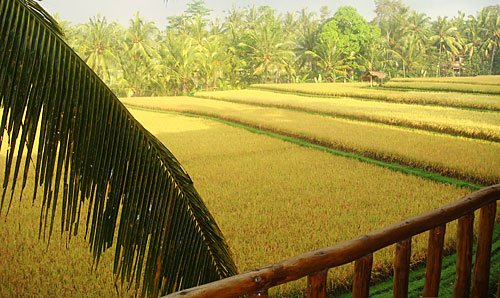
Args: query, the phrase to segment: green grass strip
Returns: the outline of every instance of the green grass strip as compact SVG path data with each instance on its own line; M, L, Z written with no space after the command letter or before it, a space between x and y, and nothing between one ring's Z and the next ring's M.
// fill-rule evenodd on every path
M153 112L186 116L191 117L206 119L219 122L234 127L244 129L250 132L264 135L279 139L305 147L316 149L336 155L383 167L395 171L415 176L441 183L450 184L459 187L464 187L473 190L478 190L485 186L441 175L437 173L428 172L421 169L408 167L398 164L381 161L356 154L342 151L304 141L298 138L256 128L246 125L222 119L216 117L199 114L180 112L157 110L141 107L126 105L127 107L135 109Z

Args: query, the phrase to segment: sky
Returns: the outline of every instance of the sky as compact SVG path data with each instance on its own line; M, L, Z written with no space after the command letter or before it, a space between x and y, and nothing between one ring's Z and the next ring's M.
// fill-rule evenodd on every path
M109 21L117 21L126 27L133 15L138 11L143 18L154 21L159 28L163 28L167 24L166 16L182 14L190 0L169 0L167 4L162 0L42 0L41 5L52 14L58 13L61 20L68 20L73 24L86 23L92 17L99 13ZM286 12L297 11L303 8L318 12L321 6L328 6L332 14L341 6L349 5L355 7L359 13L369 21L373 20L375 5L374 0L318 0L314 1L294 0L205 0L205 6L213 10L211 16L224 18L225 12L234 5L239 8L255 5L256 6L268 5L280 12ZM410 7L410 9L425 13L434 20L439 16L445 16L452 17L457 15L459 11L465 12L466 16L475 14L485 6L499 4L499 0L403 0L404 4Z

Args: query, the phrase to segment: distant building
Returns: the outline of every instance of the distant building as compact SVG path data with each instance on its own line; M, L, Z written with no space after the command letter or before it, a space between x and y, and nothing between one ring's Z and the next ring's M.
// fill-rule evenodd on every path
M367 71L362 77L362 81L370 81L371 85L372 88L373 86L373 82L374 78L376 78L380 79L381 83L383 83L383 79L387 77L386 73L379 71Z
M462 75L462 70L464 69L463 58L461 57L455 57L454 61L453 62L452 61L450 65L453 71L455 76L459 76Z

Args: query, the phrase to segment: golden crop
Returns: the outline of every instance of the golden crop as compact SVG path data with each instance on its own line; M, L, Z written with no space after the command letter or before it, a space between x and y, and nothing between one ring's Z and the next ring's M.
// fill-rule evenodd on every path
M467 92L468 93L480 93L497 95L497 100L500 100L500 84L496 85L485 85L466 83L460 83L454 82L450 83L446 82L416 81L391 81L383 85L386 88L415 89L423 90L440 91Z
M250 132L210 120L164 113L138 110L131 108L131 112L146 128L166 145L185 167L228 240L240 272L267 265L304 252L342 242L459 199L471 191L408 175ZM497 112L483 112L443 107L403 104L340 98L311 97L252 90L196 94L215 99L184 97L146 98L127 98L121 100L126 104L155 109L212 116L378 159L420 168L478 183L491 184L500 182L500 143L389 125L397 124L441 131L500 138L500 119ZM0 237L5 242L0 248L0 280L9 281L0 285L0 293L10 296L53 296L106 297L117 295L113 284L111 251L105 254L97 270L91 275L92 259L88 246L80 235L67 243L67 233L60 237L57 223L50 245L58 247L47 250L45 242L37 241L40 197L32 207L28 190L21 204L15 199L8 218L0 227ZM397 91L366 88L367 83L351 84L292 84L259 86L278 90L315 94L356 97L390 101L475 107L500 110L499 96L437 92ZM376 253L373 267L376 272L387 272L394 257L394 248L386 248ZM334 285L351 283L352 264L330 270L330 283ZM422 259L427 242L427 233L413 238L412 253L414 260ZM447 247L453 246L456 230L455 223L447 226ZM274 290L281 293L305 286L303 280ZM472 79L442 79L448 83L476 84ZM118 283L118 295L134 296L134 289L121 288ZM500 77L484 79L483 85L489 84ZM0 165L6 150L5 145L0 152ZM29 179L28 188L33 187L34 180ZM54 285L53 280L65 281Z
M500 110L500 96L494 95L461 94L458 96L452 93L440 92L403 91L375 88L370 88L368 83L323 83L319 84L313 83L301 83L299 84L257 84L252 86L257 88L288 92L295 92L323 96L341 96L386 101L404 103L413 103L428 104L485 109Z
M271 92L258 90L240 90L236 91L202 92L195 94L200 97L242 103L246 103L284 108L289 108L306 111L329 114L337 116L352 118L425 129L481 138L486 139L500 141L500 113L477 111L471 111L447 107L424 106L360 100L349 98L314 98L290 94L279 94Z
M277 262L288 257L322 247L330 246L437 207L457 199L470 191L433 182L311 149L302 147L265 136L254 134L213 121L172 115L132 110L133 115L150 130L177 156L192 178L195 186L204 199L227 238L241 272ZM391 247L377 254L374 267L380 269L392 261L394 252ZM341 269L331 270L333 279L345 281L350 274L348 266ZM414 239L414 251L417 258L421 257L427 235ZM448 234L454 237L454 227L448 227ZM180 132L173 131L172 127L180 127Z
M187 170L227 238L241 272L279 261L288 257L321 247L330 246L453 201L467 194L468 190L437 183L285 142L212 121L131 109L132 114L176 155ZM38 222L38 206L31 206L30 198L25 197L22 204L15 202L7 221L0 226L0 234L6 245L0 246L0 279L15 282L0 285L2 293L10 293L14 296L25 295L64 296L75 295L83 297L114 296L111 251L105 254L97 272L89 274L92 263L88 245L79 236L70 243L70 250L65 250L66 238L54 233L51 244L59 248L46 250L43 242L37 242ZM374 267L382 271L393 258L393 249L386 249L376 254ZM333 280L345 282L350 274L349 266L330 271ZM413 246L415 256L419 259L426 244L426 234L415 238ZM283 291L303 285L292 284L276 291ZM53 280L67 280L65 284L52 285ZM66 262L53 265L60 260L61 250ZM453 236L455 227L450 227L447 232Z
M437 77L415 78L395 78L391 79L391 82L433 82L454 83L474 84L483 85L496 85L496 86L500 85L500 75L481 75L483 76L467 77Z
M209 115L309 140L314 142L384 160L393 161L438 172L446 175L486 184L498 183L500 179L500 143L458 137L368 122L356 121L276 108L264 107L198 98L180 97L162 98L132 98L122 99L123 103L158 109Z
M68 241L68 231L61 235L60 222L56 221L60 218L60 207L56 215L56 220L50 244L46 242L48 235L42 234L40 241L38 237L40 214L43 192L39 192L33 205L31 192L34 186L33 168L21 201L19 201L19 190L16 191L9 214L5 216L5 204L0 225L0 281L0 297L86 297L90 298L99 297L133 297L136 290L121 286L119 280L115 289L113 273L113 248L103 254L98 268L93 268L92 255L89 245L84 239L87 212L82 210L82 216L79 234ZM5 152L3 149L0 153L0 168L5 169ZM3 180L3 169L0 178ZM87 208L86 204L81 208Z

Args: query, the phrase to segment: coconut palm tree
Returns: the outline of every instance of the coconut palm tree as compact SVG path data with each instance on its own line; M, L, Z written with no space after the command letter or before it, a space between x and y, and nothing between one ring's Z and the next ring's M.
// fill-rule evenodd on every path
M414 11L409 15L406 31L406 36L411 39L413 39L417 46L419 50L424 50L429 38L430 32L430 18L424 13L418 13Z
M152 89L150 85L153 67L152 59L158 57L156 46L154 40L158 34L158 30L152 21L144 21L137 12L132 20L130 20L130 26L124 33L124 38L118 59L121 70L121 77L118 83L121 94L125 94L129 96L147 96L152 94Z
M353 53L348 56L348 58L342 58L345 56L342 50L341 51L336 43L335 39L329 39L323 40L311 51L306 51L306 54L314 58L317 66L322 69L326 76L327 80L335 82L339 76L345 78L347 75L347 70L351 69L346 60L353 58Z
M463 54L467 59L466 67L469 74L476 74L480 72L479 70L484 68L484 59L473 59L478 56L479 58L482 41L482 31L478 20L484 17L481 12L477 18L471 15L466 19L464 33L466 40L463 50Z
M309 74L314 71L313 58L309 55L305 53L308 51L313 51L314 47L316 44L319 31L319 20L316 19L316 14L313 12L309 12L304 8L299 12L299 16L297 22L297 28L295 36L296 38L295 44L296 62L296 67L300 70L301 74Z
M493 74L493 63L495 59L498 47L500 47L500 15L493 10L490 10L486 15L486 17L482 19L480 25L483 30L483 41L482 48L487 57L490 59L490 65L489 74Z
M142 284L141 295L152 296L194 286L229 276L237 272L233 260L220 230L193 186L191 179L168 149L131 116L131 115L93 71L62 39L60 30L49 15L33 0L0 0L0 97L2 109L1 130L9 137L0 141L9 142L0 211L9 209L18 178L22 177L21 189L25 187L33 151L37 151L35 159L35 188L32 193L43 192L40 233L48 231L49 239L55 222L56 209L60 208L62 231L77 233L82 208L88 208L87 235L95 262L99 262L102 252L114 245L115 249L114 273L123 281L135 281L136 287ZM20 168L24 158L25 166ZM39 144L35 147L36 136Z
M224 67L228 58L222 46L223 42L221 35L211 35L203 41L202 45L199 50L198 61L200 72L203 78L205 85L205 90L209 90L210 86L215 90L217 86L217 80L222 77L223 73Z
M443 56L445 56L450 60L452 56L456 56L462 48L461 41L458 30L453 25L446 17L438 17L437 21L433 25L434 34L430 38L430 43L436 46L438 49L439 56L438 57L438 76L442 75L441 74L441 69Z
M129 21L130 25L128 29L125 32L124 40L127 46L132 53L134 57L139 57L141 56L151 58L156 55L155 45L154 40L158 34L158 30L152 21L144 21L144 19L139 16L139 12L137 12L134 17L134 18Z
M118 58L115 54L118 47L115 38L118 29L116 23L108 24L106 18L99 15L90 19L89 22L80 26L78 34L76 36L76 48L88 66L89 65L107 84L111 83L111 70L118 61Z
M279 74L279 71L284 70L290 63L295 54L292 50L290 41L284 40L283 31L281 31L276 18L273 12L265 11L260 17L261 20L256 23L256 29L252 29L244 33L243 41L239 45L243 50L245 54L250 60L254 68L254 75L263 75L263 83L269 82L270 74Z

